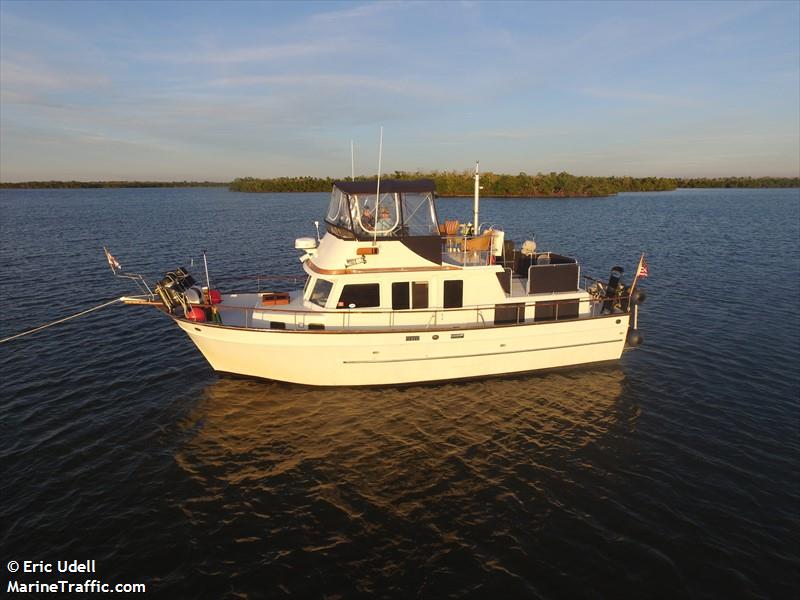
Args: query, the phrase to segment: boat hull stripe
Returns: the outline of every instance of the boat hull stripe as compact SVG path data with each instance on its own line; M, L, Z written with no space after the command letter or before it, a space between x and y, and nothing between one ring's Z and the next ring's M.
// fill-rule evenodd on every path
M464 358L472 358L486 356L508 355L513 354L536 352L554 350L573 348L622 342L624 339L609 340L578 344L523 350L516 350L500 352L478 353L459 355L453 355L437 357L413 358L378 360L344 361L342 364L365 364L388 363L413 362L436 360L444 360Z

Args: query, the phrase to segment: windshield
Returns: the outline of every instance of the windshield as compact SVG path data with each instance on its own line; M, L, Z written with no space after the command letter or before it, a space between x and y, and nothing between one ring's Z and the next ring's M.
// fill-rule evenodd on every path
M353 197L353 222L357 224L357 230L370 236L375 235L382 237L394 235L399 225L398 194L381 194L378 201L375 194L370 195L358 194Z
M313 303L318 305L324 308L326 304L333 286L332 282L321 279L317 279L309 299Z

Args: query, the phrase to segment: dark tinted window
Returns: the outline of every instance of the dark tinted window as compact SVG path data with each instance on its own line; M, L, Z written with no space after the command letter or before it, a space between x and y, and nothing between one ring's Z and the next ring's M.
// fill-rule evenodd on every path
M396 282L392 284L392 307L394 310L409 309L410 307L409 287L408 282Z
M428 282L396 282L392 284L392 309L399 310L412 308L417 309L424 309L429 307L429 286Z
M444 299L443 304L444 308L459 308L463 306L463 280L451 280L444 282Z
M428 282L412 282L412 307L416 309L421 309L428 308Z
M341 295L337 304L337 308L355 308L376 307L380 305L379 284L353 284L344 286Z

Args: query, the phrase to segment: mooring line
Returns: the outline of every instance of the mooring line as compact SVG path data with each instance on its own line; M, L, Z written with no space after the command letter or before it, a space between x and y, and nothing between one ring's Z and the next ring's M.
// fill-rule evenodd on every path
M75 314L43 325L2 339L0 339L0 344L7 342L16 338L31 334L57 324L79 317L86 314L100 309L115 303L121 301L121 298L115 298L115 299L104 303L100 305L80 312Z

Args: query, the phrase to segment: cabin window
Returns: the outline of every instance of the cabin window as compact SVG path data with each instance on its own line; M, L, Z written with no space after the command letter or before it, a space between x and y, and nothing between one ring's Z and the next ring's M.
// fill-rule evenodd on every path
M429 305L428 300L428 282L412 282L412 308L417 309L421 309L428 308Z
M379 284L352 284L344 286L337 305L337 309L377 307L380 306Z
M410 309L410 299L408 282L394 282L392 285L392 309L395 310Z
M313 303L325 308L325 306L333 286L333 284L329 281L321 279L317 279L309 299Z
M443 308L461 308L463 305L463 280L450 280L448 281L444 281L444 289Z
M428 282L396 282L392 284L392 309L399 310L412 308L415 309L424 309L429 307L429 286Z

